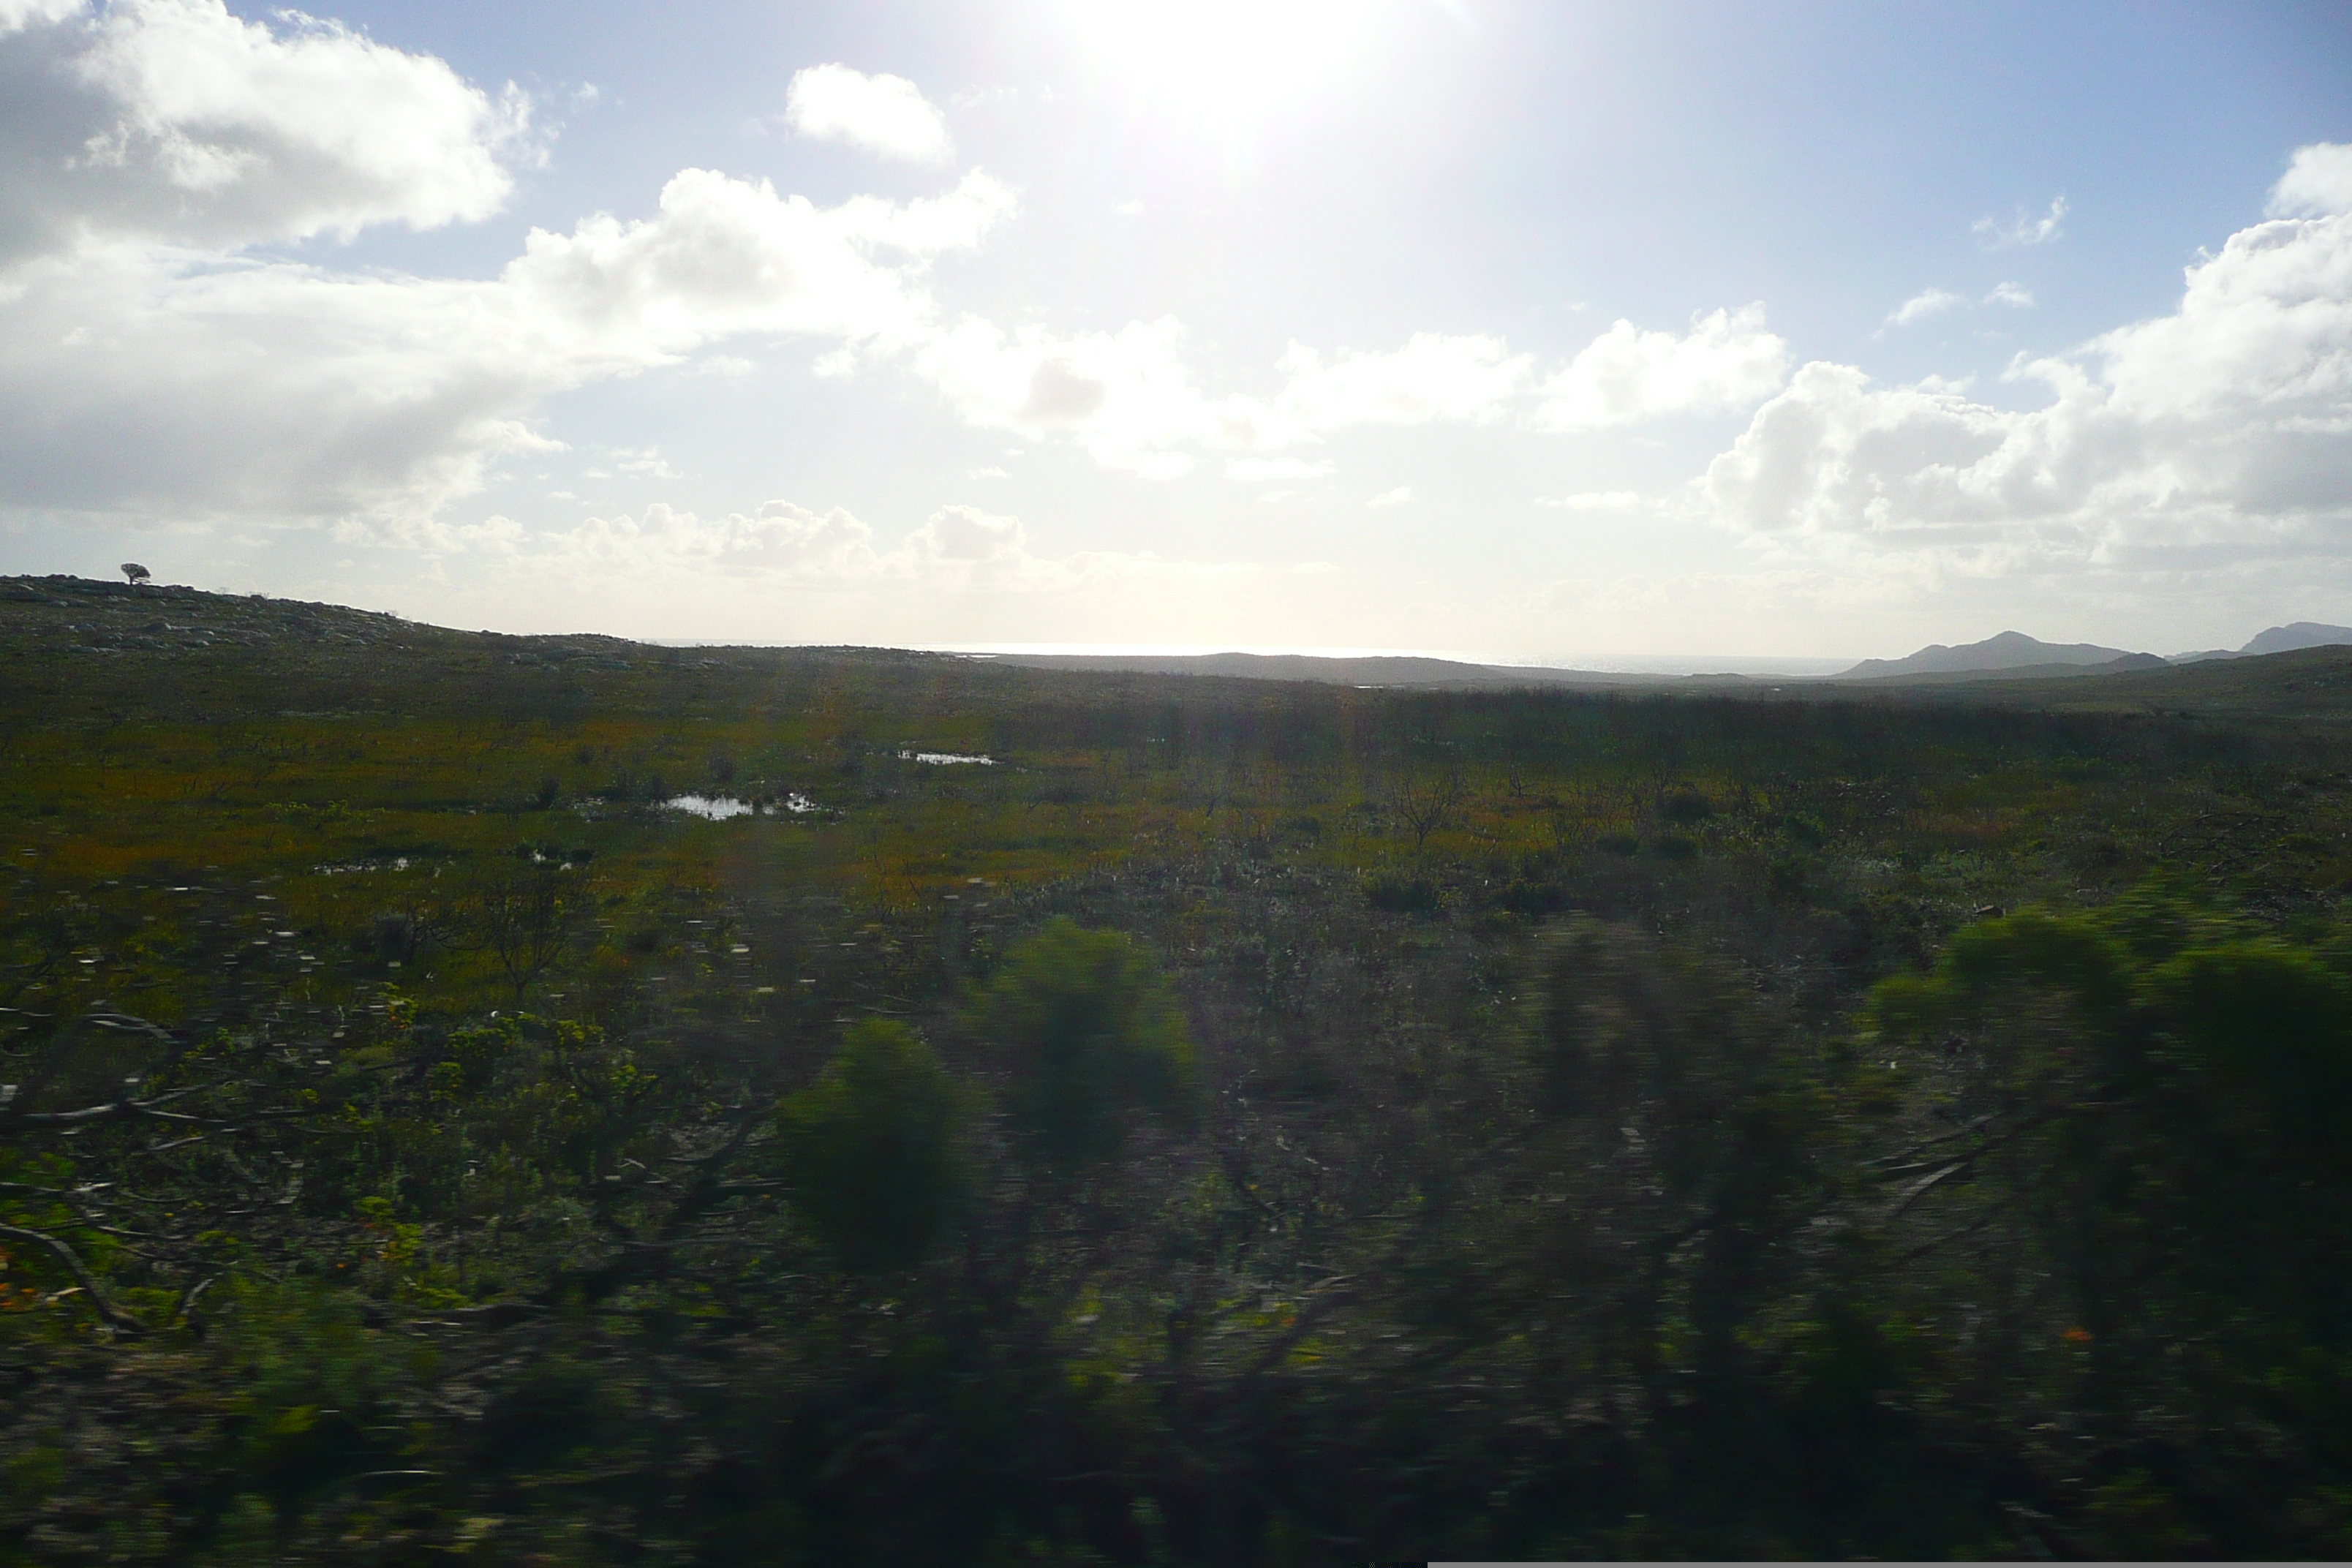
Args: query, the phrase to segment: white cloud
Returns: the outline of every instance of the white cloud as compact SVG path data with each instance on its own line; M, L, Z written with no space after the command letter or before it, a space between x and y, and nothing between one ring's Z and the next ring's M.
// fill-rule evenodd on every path
M2044 405L2020 410L1982 404L1947 384L1879 387L1853 366L1807 364L1707 471L1699 496L1717 518L1761 534L1930 548L1972 556L1986 572L2005 572L2054 558L2105 566L2170 560L2223 545L2239 558L2303 552L2336 557L2352 540L2352 215L2263 222L2231 236L2220 253L2190 267L2175 312L2112 331L2068 355L2017 363L2006 379L2047 389Z
M1367 507L1375 509L1394 507L1411 503L1414 499L1413 488L1408 485L1396 488L1375 496L1367 502Z
M1886 318L1887 324L1904 327L1968 302L1964 296L1943 289L1931 287L1907 300Z
M1970 230L1981 246L1989 250L2039 246L2063 237L2063 221L2070 209L2066 198L2063 195L2053 198L2045 215L2036 219L2021 206L2007 225L1990 216L1978 219Z
M1009 471L1000 467L985 467L970 471L968 477L973 479L1008 479L1012 477Z
M1287 380L1277 400L1281 410L1304 429L1321 430L1370 424L1414 425L1444 422L1483 422L1497 417L1532 375L1532 359L1509 353L1502 339L1486 335L1457 336L1424 332L1414 334L1401 350L1391 352L1340 351L1328 364L1317 351L1293 341L1276 364Z
M1336 465L1328 460L1311 460L1285 457L1239 458L1228 463L1223 473L1228 479L1255 483L1311 480L1328 477L1336 472Z
M813 139L844 142L880 157L932 164L948 163L955 153L943 114L908 79L890 75L866 75L845 65L832 63L803 68L794 74L788 89L784 121L794 132Z
M659 452L657 448L649 447L642 449L614 448L613 452L615 466L621 473L641 478L677 479L680 475Z
M1185 330L1172 318L1130 323L1118 331L1060 335L1031 324L1010 331L986 320L969 318L917 346L911 361L968 422L1041 439L1055 434L1075 441L1104 466L1153 479L1179 478L1197 465L1194 448L1272 452L1316 440L1324 432L1358 425L1488 421L1501 415L1531 376L1529 357L1510 355L1499 338L1417 334L1397 352L1342 351L1328 361L1312 348L1293 342L1275 366L1284 382L1272 399L1206 393L1197 384L1183 353ZM1228 467L1229 477L1249 482L1322 477L1331 465L1296 458L1244 458Z
M697 171L671 182L658 216L631 225L599 216L566 237L534 233L524 254L494 281L445 281L247 258L249 247L390 223L422 228L488 216L509 195L513 167L535 159L528 100L512 89L494 99L433 58L407 54L289 11L266 23L239 20L215 0L118 0L101 9L20 4L5 13L0 61L9 103L0 132L0 504L187 519L233 510L259 517L420 514L477 485L498 453L553 447L523 423L538 396L597 376L645 368L738 330L825 331L856 340L910 330L930 309L919 283L924 258L1002 212L1010 194L969 184L934 204L848 204L826 213Z
M588 518L572 526L533 531L500 515L468 524L425 518L374 526L348 521L335 531L341 542L423 556L429 562L464 562L467 580L492 585L524 581L587 596L614 593L711 595L730 583L752 595L775 591L864 595L956 597L981 591L1018 595L1085 590L1111 584L1242 579L1272 574L1270 569L1244 563L1172 563L1144 552L1082 552L1054 558L1033 552L1021 519L960 504L940 507L892 547L879 547L872 526L843 509L820 513L778 499L750 511L707 518L657 501L633 514Z
M954 505L938 510L909 537L907 547L917 559L937 562L1006 563L1025 558L1025 529L1016 516L991 514L971 506Z
M1905 301L1886 318L1885 325L1900 328L1976 303L1997 304L2015 308L2032 308L2035 302L2033 295L2023 284L2014 281L2003 281L1997 284L1980 301L1971 300L1967 295L1931 286Z
M1171 318L1131 323L1117 331L1060 336L1031 324L1011 332L978 318L968 318L916 347L912 362L969 423L1040 439L1058 434L1078 443L1103 466L1153 479L1179 478L1195 466L1187 446L1248 447L1287 444L1275 436L1269 411L1244 397L1211 398L1198 389L1180 352L1183 329Z
M0 497L14 504L188 516L236 510L262 516L420 515L477 488L498 453L545 445L523 421L550 392L678 360L723 338L754 331L890 346L927 332L933 310L922 274L932 253L974 243L1013 205L1010 191L976 171L943 196L899 205L862 197L830 208L707 171L687 170L667 184L655 215L633 222L598 214L566 234L532 231L522 253L492 281L449 281L223 258L108 241L13 268L0 314Z
M992 107L1001 103L1018 101L1023 95L1019 87L1008 85L996 85L961 89L950 96L950 105L960 110Z
M656 363L718 337L752 331L905 342L929 317L929 300L914 281L920 269L877 260L877 251L895 249L918 263L940 252L971 247L1013 209L1013 193L976 170L945 195L899 204L859 196L830 209L710 171L688 169L665 185L655 217L627 223L604 214L582 221L569 236L534 230L499 283L580 353L609 353L629 364Z
M0 0L0 37L33 26L53 24L80 13L84 9L85 0Z
M9 111L0 117L0 266L110 237L216 248L354 231L372 224L396 223L420 228L483 218L500 208L512 187L511 165L537 160L529 98L511 86L495 99L436 58L404 53L298 13L278 13L279 29L232 16L217 0L116 0L100 11L17 3L14 27L0 26L0 73L8 81ZM47 15L72 25L26 26Z
M2275 184L2266 209L2271 216L2313 216L2352 213L2352 144L2314 143L2295 150L2288 171Z
M1787 378L1787 344L1766 328L1761 304L1695 317L1687 334L1641 331L1621 319L1537 390L1541 401L1529 422L1538 429L1587 430L1674 414L1723 412L1751 406L1777 390Z
M1145 205L1139 199L1132 199L1113 205L1109 210L1116 216L1126 217L1139 217L1145 210Z
M1628 489L1595 492L1577 492L1555 498L1538 498L1535 504L1545 507L1577 511L1613 510L1630 509L1643 504L1644 498L1638 492Z
M1293 489L1280 489L1261 493L1256 499L1260 504L1275 504L1296 497L1302 492Z
M1581 429L1674 414L1742 409L1768 396L1786 380L1786 346L1766 329L1760 305L1696 316L1688 333L1643 332L1622 321L1549 379L1537 385L1534 356L1512 353L1499 336L1416 333L1396 351L1340 350L1330 355L1294 340L1275 364L1282 382L1271 397L1209 394L1197 385L1183 353L1184 329L1172 318L1130 323L1118 331L1060 336L1033 324L1012 331L971 317L917 345L911 362L970 423L1041 438L1056 434L1075 441L1106 467L1165 479L1192 471L1198 448L1278 452L1352 426L1493 423L1534 394L1541 400L1528 423L1538 429ZM1331 465L1294 458L1251 458L1232 462L1227 476L1248 482L1323 477Z

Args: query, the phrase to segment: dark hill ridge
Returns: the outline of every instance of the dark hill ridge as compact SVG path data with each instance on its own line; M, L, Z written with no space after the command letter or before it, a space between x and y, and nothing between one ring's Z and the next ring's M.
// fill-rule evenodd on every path
M2073 675L2105 674L2352 644L2352 628L2307 621L2267 628L2237 650L2215 649L2179 654L2165 658L2088 644L2053 645L2011 630L1968 646L1930 645L1902 659L1866 660L1830 679L1837 680L1890 680L2059 678Z
M415 650L471 637L520 665L599 659L625 668L629 656L652 651L626 639L590 634L525 638L488 632L470 634L405 620L396 615L335 605L215 593L184 586L54 576L0 577L0 606L9 607L6 631L56 651L92 654L313 646L324 649Z
M1906 686L1936 686L2004 681L2075 679L2172 668L2172 662L2153 654L2126 654L2100 663L2052 662L1994 668L1966 668L1948 670L1920 672L1911 671L1873 676L1841 675L1828 679L1839 683L1864 681L1874 684Z
M1259 655L1228 652L1204 655L986 655L992 664L1075 672L1144 673L1316 682L1357 686L1462 689L1558 687L1594 689L1746 683L1747 678L1736 675L1667 677L1541 668L1485 665L1432 658L1396 656L1346 658L1307 655Z
M1837 698L1873 693L2066 706L2142 706L2218 700L2247 710L2336 709L2352 696L2333 672L2338 660L2352 668L2352 628L2303 621L2265 630L2240 650L2164 658L2084 644L2052 645L2013 631L1963 647L1933 646L1902 660L1867 660L1835 677L1664 676L1475 663L1414 657L1028 655L972 656L851 648L669 647L594 634L522 636L458 631L336 605L206 592L189 587L54 575L0 577L0 654L62 658L203 655L220 661L226 691L255 701L271 694L283 675L380 670L387 658L460 659L466 667L536 667L551 679L562 672L712 668L783 656L984 663L1000 668L1077 675L1188 676L1430 691L1535 690ZM2232 671L2219 686L2183 678L2225 665Z
M2330 646L2352 645L2352 627L2308 622L2297 622L2270 628L2258 635L2239 650L2241 656L2255 656Z
M2211 649L2171 655L2168 663L2188 664L2266 655L2319 647L2352 645L2352 627L2304 621L2267 628L2237 650Z
M2042 668L2048 667L2136 668L2116 662L2136 658L2163 662L2151 655L2133 655L2125 650L2089 644L2054 645L2012 630L1967 646L1931 645L1906 658L1893 660L1867 659L1831 679L1841 680L1876 679Z
M2125 670L2099 679L2042 678L1875 683L1861 689L1885 693L1883 700L1960 703L2076 712L2136 712L2226 721L2259 719L2326 727L2352 726L2352 646L2324 645L2266 655L2247 655ZM1813 689L1825 697L1832 689Z

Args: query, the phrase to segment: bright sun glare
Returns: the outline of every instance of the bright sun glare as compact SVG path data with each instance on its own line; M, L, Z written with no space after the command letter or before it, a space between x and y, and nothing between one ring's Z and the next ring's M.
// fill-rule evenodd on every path
M1074 0L1065 7L1072 29L1093 67L1161 108L1172 108L1228 125L1297 108L1311 97L1343 84L1393 27L1396 0Z

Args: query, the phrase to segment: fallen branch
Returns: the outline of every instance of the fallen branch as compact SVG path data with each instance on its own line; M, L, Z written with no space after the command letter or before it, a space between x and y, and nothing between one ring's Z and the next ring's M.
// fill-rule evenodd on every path
M1973 1155L1953 1162L1915 1184L1888 1212L1881 1220L1881 1224L1891 1224L1928 1191L1955 1173L1967 1169L1973 1163Z
M106 1328L116 1334L143 1335L151 1331L113 1305L74 1249L61 1239L33 1230L0 1223L0 1237L43 1247L53 1255L90 1300Z

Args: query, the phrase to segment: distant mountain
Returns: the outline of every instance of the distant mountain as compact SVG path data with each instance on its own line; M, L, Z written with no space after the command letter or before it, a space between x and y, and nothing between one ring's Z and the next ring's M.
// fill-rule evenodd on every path
M1988 669L1980 668L1924 673L1910 673L1874 678L1876 683L1914 688L1978 685L1991 682L2020 682L2106 676L2173 668L2170 661L2154 654L2130 654L2097 664L2050 663Z
M2164 663L2155 657L2087 644L2053 645L2015 631L2007 631L1977 643L1958 646L1931 645L1903 659L1867 659L1831 679L1842 680L1882 679L2032 670L2035 675L2068 672L2047 667L2102 667L2118 669Z
M2253 656L2322 647L2352 644L2352 627L2297 621L2289 625L2269 628L2254 637L2239 651L2243 655Z
M1113 655L988 655L993 663L1056 670L1207 676L1273 680L1310 681L1357 686L1468 689L1550 687L1608 689L1638 687L1746 685L1746 677L1729 674L1682 678L1526 667L1493 666L1420 657L1380 656L1355 658L1296 655L1265 656L1232 652L1195 656Z

